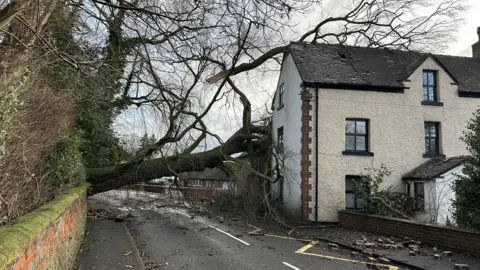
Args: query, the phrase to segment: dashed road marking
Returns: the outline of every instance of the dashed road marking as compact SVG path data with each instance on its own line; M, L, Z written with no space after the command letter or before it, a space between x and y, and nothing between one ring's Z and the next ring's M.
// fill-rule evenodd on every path
M300 270L300 268L294 266L286 262L283 262L283 264L295 270Z
M213 229L217 230L217 231L222 233L244 244L248 246L250 246L250 244L236 237L231 234L209 224L205 222L202 223ZM177 213L182 215L186 217L191 217L191 215L188 215L179 211L174 211Z
M250 246L250 244L234 236L229 233L217 228L213 226L209 225L209 227L214 229L234 239L248 246Z

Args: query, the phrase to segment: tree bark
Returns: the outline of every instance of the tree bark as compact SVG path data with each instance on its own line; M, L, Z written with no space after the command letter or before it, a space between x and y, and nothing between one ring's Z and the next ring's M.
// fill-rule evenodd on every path
M5 6L1 11L0 9L0 30L4 28L28 3L29 2L26 0L14 0L9 4Z
M181 154L136 162L134 161L113 167L90 169L88 171L87 180L90 185L88 193L89 196L99 193L129 185L150 180L156 178L167 176L172 176L183 172L196 171L202 171L207 168L212 168L217 166L227 159L228 156L246 151L252 147L256 154L264 152L270 144L270 139L268 136L261 138L255 135L242 134L238 132L222 145L208 151L190 154Z

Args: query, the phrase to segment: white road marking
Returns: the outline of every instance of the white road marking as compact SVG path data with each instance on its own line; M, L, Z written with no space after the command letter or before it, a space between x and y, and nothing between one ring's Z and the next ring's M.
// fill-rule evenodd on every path
M300 268L294 266L286 262L283 262L283 264L295 270L300 270Z
M250 244L232 235L231 234L217 228L213 226L209 225L208 225L209 227L214 229L234 239L248 246L250 245Z

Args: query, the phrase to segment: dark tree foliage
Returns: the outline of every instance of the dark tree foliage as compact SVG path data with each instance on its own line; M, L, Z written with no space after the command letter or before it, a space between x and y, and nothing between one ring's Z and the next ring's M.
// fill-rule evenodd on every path
M75 126L81 137L80 149L86 167L95 167L112 166L118 164L123 151L119 145L119 141L112 129L112 123L115 116L115 107L112 103L113 97L117 91L112 91L102 75L106 72L101 65L90 66L80 70L65 61L45 67L45 74L51 83L51 87L61 91L74 91L76 107ZM56 47L75 61L97 61L102 54L99 50L86 44L82 44L74 36L71 25L70 13L66 10L58 10L57 15L49 24L49 28L54 39Z
M467 129L464 133L462 139L466 144L469 155L464 157L464 162L463 175L459 175L454 185L454 189L456 193L456 198L454 202L454 215L458 226L471 229L480 230L480 146L480 108L473 114L473 118L467 123Z

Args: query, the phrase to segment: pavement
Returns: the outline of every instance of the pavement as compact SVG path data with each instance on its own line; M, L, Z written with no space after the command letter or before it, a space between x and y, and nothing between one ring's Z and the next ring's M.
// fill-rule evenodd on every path
M141 261L137 250L125 224L121 222L116 222L113 220L88 220L87 225L84 243L80 250L78 255L75 269L81 270L92 269L143 269Z

